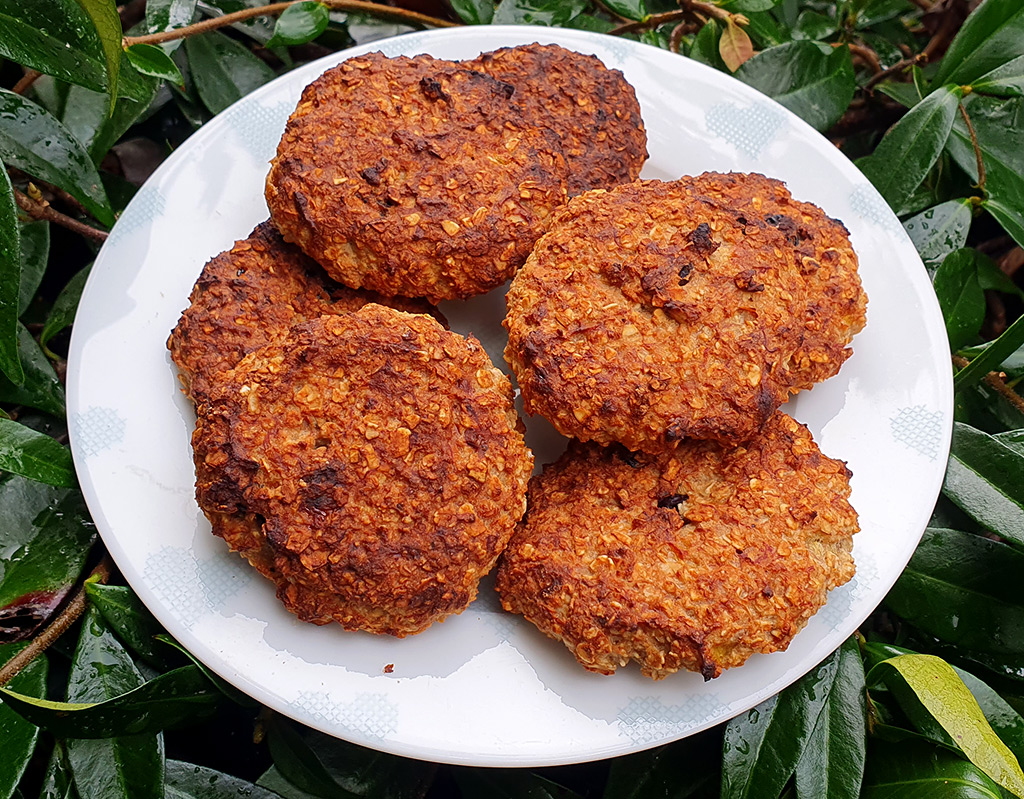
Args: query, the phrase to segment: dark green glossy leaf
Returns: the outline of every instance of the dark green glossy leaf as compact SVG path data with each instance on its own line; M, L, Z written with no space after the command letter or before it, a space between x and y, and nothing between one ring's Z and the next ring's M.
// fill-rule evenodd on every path
M931 94L915 106L888 131L872 155L856 163L894 209L899 209L921 183L938 158L949 138L961 93L959 87L947 86Z
M18 349L25 376L23 384L19 386L15 385L4 376L0 374L0 402L32 407L62 418L65 413L65 396L64 389L50 362L24 325L19 324L18 337Z
M991 531L1018 543L1024 543L1024 457L984 432L958 422L954 426L951 455L942 492L970 516ZM991 352L990 348L979 359Z
M153 33L165 31L183 27L191 23L194 16L197 0L147 0L145 12L146 32Z
M621 16L633 20L641 20L645 18L648 13L645 0L606 0L605 5Z
M55 486L73 487L77 482L70 451L49 436L38 433L19 423L8 419L0 419L0 472L8 472Z
M709 20L700 30L695 37L688 56L694 60L720 70L726 69L721 57L718 44L721 34L721 27L713 20Z
M823 709L805 746L795 769L795 790L797 799L855 799L859 796L866 758L866 697L864 668L856 638L849 638L834 655L838 662L835 680Z
M89 656L100 658L77 676L84 682L90 674L102 684L103 696L95 689L87 690L84 684L76 691L69 691L69 703L35 700L0 689L6 702L25 718L61 738L104 739L112 736L151 737L152 733L181 725L208 714L222 701L222 696L198 668L191 665L172 670L144 683L130 658L96 611L91 613L91 630L103 629L102 649L109 654L99 651ZM134 688L128 677L132 672L139 676Z
M123 586L104 585L92 580L86 584L85 589L90 602L99 612L108 626L122 642L152 665L161 668L167 665L163 650L158 648L155 637L164 631L130 588Z
M243 797L250 799L279 799L277 794L241 779L209 768L169 759L166 763L166 788L165 799L239 799Z
M550 26L562 26L589 6L588 0L501 0L496 9L492 20L493 24L530 24Z
M44 778L40 799L79 799L79 794L75 788L64 742L57 740L54 745Z
M47 266L50 240L49 223L43 220L20 225L20 261L21 271L19 285L19 294L18 313L19 317L25 314L40 285Z
M775 7L781 0L727 0L718 4L722 7L732 12L747 13L760 12L769 10Z
M366 749L308 730L301 735L294 725L279 716L274 716L268 730L268 743L275 767L289 783L310 794L328 799L415 799L424 793L436 767L431 764L413 761Z
M109 112L112 113L117 97L117 87L121 62L122 29L119 15L114 0L78 0L92 22L100 41L101 49L105 59L107 91L109 96Z
M984 319L986 307L984 293L978 279L977 251L966 247L950 253L939 265L934 278L934 286L943 315L950 346L954 351L976 338Z
M984 377L987 373L996 369L1002 361L1024 345L1024 316L1021 316L979 355L954 376L954 386L958 389L962 389L972 385ZM1014 537L1005 533L1009 537Z
M905 711L913 718L919 704L974 764L1000 785L1018 796L1024 795L1024 773L1014 755L996 734L986 719L974 697L948 663L933 655L907 654L886 660L874 667L868 678L869 683L882 680L896 697ZM905 702L909 698L912 704Z
M519 769L499 769L463 768L455 771L455 779L461 791L462 799L579 799L579 794L537 774Z
M166 633L160 632L154 637L157 641L178 651L191 661L225 696L237 704L248 707L254 707L259 704L254 700L228 683L202 663L188 650Z
M1024 5L1014 0L985 0L967 19L948 48L933 82L935 86L950 83L965 85L1022 54L1024 50Z
M731 720L726 726L723 747L722 799L745 799L762 796L777 796L792 776L824 708L834 685L840 657L835 653L801 679L781 693Z
M0 759L0 799L10 799L22 777L35 749L40 729L26 721L4 705L0 703L0 751L3 755ZM45 654L37 657L20 671L8 684L11 689L29 695L39 697L45 695L48 664ZM4 664L25 646L23 644L0 645L0 664Z
M855 77L848 48L836 48L825 54L814 42L796 41L769 48L745 62L736 73L736 77L773 98L820 131L826 129L839 118L849 105L856 89Z
M87 150L94 163L99 164L112 146L128 129L145 114L161 83L150 77L144 77L149 93L140 102L123 97L116 103L113 115L109 115L106 95L78 86L69 87L60 118L67 129ZM101 178L105 179L107 175L101 173Z
M982 253L978 252L976 259L979 283L984 290L990 290L1024 297L1024 292L999 266L994 260Z
M856 2L852 3L855 19L855 28L861 30L895 18L907 12L914 10L914 6L907 0L866 0L866 2Z
M495 6L493 0L450 0L453 9L463 22L476 25L483 24L489 24L493 18Z
M190 37L184 43L196 89L204 105L214 114L219 113L238 100L274 77L273 70L241 44L218 32L213 32Z
M986 652L1024 654L1024 600L1017 589L1024 581L1024 554L1009 545L955 530L929 527L905 570L889 593L885 603L897 614L925 632L951 644Z
M131 734L143 732L120 718L107 716L104 724L98 723L110 706L154 684L146 683L126 652L95 610L90 609L85 614L68 681L68 701L75 704L31 702L20 696L16 704L11 694L2 688L5 701L35 724L48 729L58 738L67 738L68 757L75 784L83 797L103 797L107 799L163 799L164 754L162 736L151 734ZM86 719L94 719L95 726L90 726Z
M10 180L3 163L3 154L0 152L0 370L14 382L20 385L24 380L24 372L18 354L17 337L20 297L21 271L20 250L20 226L18 222L17 209Z
M319 796L300 789L287 780L275 766L270 766L257 780L257 786L271 791L284 799L322 799Z
M718 779L719 753L714 736L696 735L675 743L638 753L619 757L611 761L610 771L603 795L604 799L686 799L702 791L707 792Z
M91 266L91 264L74 274L58 295L43 328L40 338L41 343L45 346L53 336L72 324Z
M914 244L926 268L933 274L945 257L954 251L965 246L972 219L970 203L966 198L949 201L933 207L904 222L904 227Z
M29 2L22 0L0 0L0 56L73 84L85 86L95 91L107 93L107 69L105 55L99 38L87 14L76 0L52 0ZM119 95L138 99L147 91L138 74L126 64L120 63L117 90Z
M909 741L897 744L876 742L870 747L862 794L863 799L1002 799L998 785L974 765L947 749L919 741Z
M1024 54L1011 60L974 81L971 85L975 92L1003 97L1017 97L1024 96Z
M97 220L108 226L113 224L114 217L97 171L87 152L61 123L40 106L19 95L0 89L0 156L6 163L17 167L32 176L62 188L77 199Z
M834 17L825 15L812 10L804 10L800 15L792 31L793 40L814 40L825 39L837 31L838 22Z
M266 47L274 47L303 44L315 39L326 30L329 22L328 8L315 0L305 0L288 7L277 19L272 38L266 43Z
M125 49L125 53L129 60L136 69L143 74L169 81L178 85L184 83L180 71L168 55L161 48L147 44L135 44Z
M913 83L902 83L890 81L886 81L875 87L875 91L879 92L888 96L895 100L905 107L910 108L917 104L922 98L916 87Z
M790 41L789 31L778 26L770 12L753 12L746 14L748 19L747 32L758 47L764 49Z

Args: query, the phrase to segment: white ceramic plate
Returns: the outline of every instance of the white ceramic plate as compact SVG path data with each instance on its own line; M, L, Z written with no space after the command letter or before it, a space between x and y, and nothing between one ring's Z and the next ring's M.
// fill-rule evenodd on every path
M351 49L293 71L241 100L197 132L162 165L129 205L95 262L75 323L69 365L71 442L83 490L105 543L130 584L171 633L222 677L265 704L314 728L369 747L433 761L480 765L548 765L610 757L668 742L726 720L781 690L834 650L884 597L916 546L941 484L952 422L952 391L947 344L936 299L915 250L894 215L857 169L816 132L780 106L728 76L653 47L584 32L532 27L476 27L411 34ZM164 345L205 262L268 216L262 190L269 160L302 88L328 67L349 56L379 49L390 56L426 53L453 60L535 40L596 54L608 67L620 69L636 89L650 139L645 177L670 179L707 170L759 171L786 181L796 198L815 202L850 228L869 301L868 326L854 341L855 354L836 377L791 401L787 410L810 427L825 454L847 460L854 473L852 499L864 528L855 538L856 578L837 590L785 653L760 656L710 682L687 672L653 683L632 666L608 678L583 671L565 648L517 617L502 612L489 582L466 612L405 641L302 624L277 603L273 587L214 537L194 501L190 440L194 416ZM503 347L501 291L444 309L456 330L476 333L499 366ZM541 462L556 458L564 444L544 423L529 419L529 440Z

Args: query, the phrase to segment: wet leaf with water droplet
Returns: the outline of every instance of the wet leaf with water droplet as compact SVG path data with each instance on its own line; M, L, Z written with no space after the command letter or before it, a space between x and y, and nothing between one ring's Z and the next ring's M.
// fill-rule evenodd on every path
M39 734L39 729L23 719L5 705L0 704L0 794L3 799L13 796L35 749ZM31 696L40 697L45 695L48 662L45 654L37 657L18 673L9 684L12 689ZM6 663L26 645L0 645L0 665Z

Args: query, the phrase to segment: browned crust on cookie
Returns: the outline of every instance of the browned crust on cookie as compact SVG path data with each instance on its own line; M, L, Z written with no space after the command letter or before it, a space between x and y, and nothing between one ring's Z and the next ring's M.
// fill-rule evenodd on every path
M515 88L512 99L525 118L558 134L569 169L568 192L571 197L594 188L608 188L635 180L648 156L646 133L634 90L619 70L609 70L596 56L580 54L555 45L532 44L484 53L473 61L463 63L469 68L481 69L496 79L512 84Z
M350 314L324 317L294 327L289 337L249 354L226 378L199 416L193 442L197 474L197 500L220 535L278 585L278 598L302 620L321 624L336 621L346 628L402 636L423 630L434 621L462 611L476 595L478 580L490 570L523 513L532 457L524 443L508 379L492 366L478 341L445 330L431 318L370 304Z
M607 674L635 659L645 675L658 679L682 668L700 672L708 679L745 662L752 654L782 651L826 600L828 591L847 582L854 574L851 537L858 529L856 513L849 504L849 473L844 464L821 454L806 428L779 411L769 421L761 435L744 447L727 449L714 442L687 442L668 454L653 456L574 442L564 456L530 481L528 516L519 526L499 564L497 584L506 610L522 614L553 639L561 640L587 669Z
M835 374L851 352L847 346L864 324L866 299L857 274L857 262L844 227L811 204L794 202L781 182L758 175L707 175L671 182L643 181L578 196L560 213L513 282L507 296L509 342L505 354L518 379L527 412L545 415L562 434L604 444L619 441L630 449L658 452L688 437L736 443L750 439L790 394Z
M424 297L433 302L472 296L495 288L512 276L546 226L550 214L565 201L566 164L556 134L535 128L509 101L515 88L486 75L426 56L390 58L376 52L347 60L308 85L290 119L267 178L266 195L272 218L283 234L324 266L331 276L348 286L376 290L383 295Z
M350 312L370 302L386 303L412 313L437 313L428 303L411 300L389 301L372 292L357 291L330 282L321 268L293 245L286 243L269 221L257 226L250 235L207 262L190 295L190 306L184 311L167 344L186 393L198 407L216 385L246 354L284 336L292 325L327 314Z

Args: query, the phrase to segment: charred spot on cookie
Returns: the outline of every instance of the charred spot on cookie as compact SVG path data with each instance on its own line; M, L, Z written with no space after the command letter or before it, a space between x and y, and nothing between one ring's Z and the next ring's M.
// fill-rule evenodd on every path
M659 508L678 510L689 499L688 495L676 493L658 499L657 504Z
M701 223L689 235L690 241L698 252L703 255L709 255L719 248L719 244L712 239L710 226L706 223Z
M446 103L450 104L451 98L449 94L444 91L441 83L437 79L426 76L420 80L420 87L424 95L429 99L437 101L439 100Z

